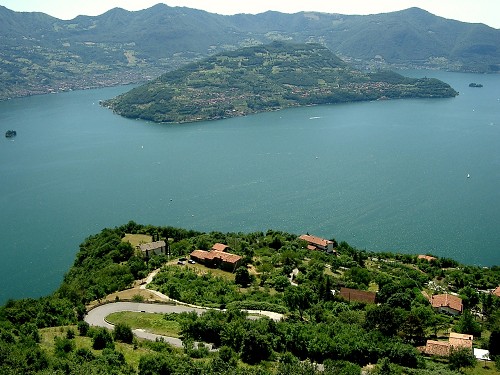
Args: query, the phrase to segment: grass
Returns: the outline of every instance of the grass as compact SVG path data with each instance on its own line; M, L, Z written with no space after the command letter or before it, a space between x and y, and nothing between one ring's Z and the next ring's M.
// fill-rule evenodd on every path
M124 242L129 242L134 248L139 245L143 243L147 243L152 242L152 238L150 235L140 234L125 234L124 238L122 238L123 243Z
M468 375L496 375L500 374L500 371L497 370L494 362L486 362L486 366L484 361L478 361L475 367L471 369L467 369L462 372Z
M121 312L113 313L106 318L111 324L123 323L129 326L133 329L143 329L149 332L161 335L179 338L181 329L179 322L171 321L164 319L164 314L144 313L123 311Z
M41 339L40 345L46 352L54 353L55 345L54 339L58 336L64 338L68 329L72 329L76 335L74 339L75 345L75 349L85 348L91 350L94 355L99 356L102 351L92 349L92 339L88 337L79 336L78 331L76 326L68 326L64 327L55 327L40 329ZM137 370L141 356L151 352L151 350L144 348L140 343L135 350L133 345L119 342L115 342L115 350L123 354L127 363Z

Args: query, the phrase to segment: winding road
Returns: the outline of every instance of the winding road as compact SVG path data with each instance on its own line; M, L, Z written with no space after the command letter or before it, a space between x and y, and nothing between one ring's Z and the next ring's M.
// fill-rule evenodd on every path
M98 306L88 312L84 319L90 326L97 326L106 328L112 330L115 326L105 320L107 316L113 313L124 311L151 313L171 313L194 312L200 315L209 309L198 306L188 305L176 300L171 299L167 296L159 292L147 288L147 283L148 285L159 270L155 270L147 278L145 284L141 285L140 289L146 289L156 295L164 301L169 301L174 304L127 302L113 302ZM142 329L135 329L131 331L139 338L155 341L157 339L162 339L174 346L178 347L182 347L182 340L178 338L153 334ZM273 320L278 321L283 318L283 314L268 311L254 310L243 310L251 314L266 316ZM249 316L250 319L255 319L258 317L253 316Z
M114 326L106 321L106 317L111 314L117 312L126 311L152 313L175 313L190 312L194 311L198 314L208 311L204 309L184 306L161 304L140 303L130 302L116 302L99 306L88 312L84 319L89 325L102 327L113 330ZM163 336L150 333L141 329L134 329L133 332L137 337L150 340L154 340L162 338L164 341L178 347L182 347L182 342L180 339L167 336Z

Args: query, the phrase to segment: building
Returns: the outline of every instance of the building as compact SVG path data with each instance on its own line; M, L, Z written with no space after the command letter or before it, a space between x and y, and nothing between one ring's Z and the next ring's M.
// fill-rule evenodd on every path
M449 294L441 294L439 295L434 295L430 297L429 301L434 309L451 315L455 315L459 314L463 311L463 307L462 300L460 297Z
M429 262L437 260L437 258L432 256L426 255L418 255L417 259L421 259L425 260Z
M325 251L329 253L333 253L334 252L333 247L333 241L328 240L318 237L307 234L306 234L299 236L299 239L306 241L308 244L307 248L310 250L318 250Z
M167 249L166 242L162 240L163 241L158 241L147 243L141 244L138 246L141 253L145 258L148 258L154 255L166 254Z
M201 250L195 250L190 254L190 258L195 261L208 267L219 268L232 272L233 272L240 266L242 261L242 257L238 255L229 253L222 251L213 250L209 251Z
M491 293L498 297L500 297L500 286L499 286Z
M456 332L451 332L448 341L444 341L428 340L424 349L423 348L423 352L428 355L436 356L440 356L444 357L449 355L452 348L458 349L459 348L463 348L470 349L472 352L473 337L472 335L455 333Z
M349 288L341 287L340 294L341 297L349 302L373 303L375 303L376 297L376 293L372 292L354 289Z
M230 247L227 245L220 243L216 243L212 246L212 250L223 252L230 250Z
M449 342L452 347L459 348L467 348L472 349L473 341L473 335L467 334L463 334L452 332L450 332L449 341Z
M426 345L423 350L423 351L426 355L435 356L445 357L449 356L450 352L450 343L445 341L427 340Z

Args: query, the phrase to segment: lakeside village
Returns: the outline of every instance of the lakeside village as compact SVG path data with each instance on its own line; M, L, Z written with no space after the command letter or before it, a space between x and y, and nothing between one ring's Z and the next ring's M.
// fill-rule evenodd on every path
M231 253L231 249L227 244L216 243L208 250L195 250L190 253L189 258L180 257L176 264L182 266L186 264L200 264L210 268L216 268L233 273L242 265L242 256ZM421 353L428 356L447 357L455 350L464 349L472 351L474 356L477 360L490 361L489 350L473 347L474 335L449 331L447 339L437 340L427 340L425 344L417 348ZM428 287L433 293L424 290L420 291L435 311L453 317L459 317L464 311L464 303L457 293L440 293L444 289L430 280ZM378 304L378 292L340 286L340 289L330 289L331 294L349 303L372 304ZM322 252L335 256L337 255L334 241L307 234L303 234L298 238L307 244L307 251ZM136 248L146 260L155 255L170 255L169 244L173 239L138 244ZM476 290L479 294L500 297L500 285L494 289L488 290ZM436 257L429 255L419 254L416 259L430 264L437 261ZM291 285L298 286L294 281L299 271L296 267L290 274L289 279ZM483 313L477 310L473 310L474 315L479 319L483 319ZM371 258L372 262L395 262L390 260ZM347 267L339 267L343 271L349 271Z

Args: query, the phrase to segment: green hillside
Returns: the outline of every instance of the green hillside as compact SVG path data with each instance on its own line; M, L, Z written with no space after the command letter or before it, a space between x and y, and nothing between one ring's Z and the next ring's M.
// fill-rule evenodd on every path
M500 269L496 266L490 268L460 264L452 259L388 253L375 253L357 249L331 238L335 252L309 250L307 241L295 234L274 230L245 233L202 232L171 227L160 227L130 222L119 227L105 229L85 239L80 246L73 265L64 277L60 287L51 295L37 299L10 300L0 308L0 374L69 375L99 374L138 375L168 374L181 375L279 375L396 374L405 375L500 374L500 298L490 292L500 284ZM115 325L114 333L83 320L85 313L97 304L106 304L118 301L147 302L154 308L160 300L150 300L151 292L141 288L143 279L154 270L158 270L148 287L180 301L213 308L199 316L193 312L147 313L143 304L138 312L107 315ZM473 336L472 347L489 350L496 362L476 361L469 346L444 357L424 354L418 349L431 339L446 345L451 331ZM210 249L216 242L228 245L226 252L240 256L241 263L234 273L202 264L181 263L196 249ZM170 252L144 259L126 239L133 236L168 241ZM461 297L462 313L452 316L432 307L427 296L436 295ZM163 340L149 341L132 336L131 328L182 338L183 347L175 347ZM276 321L262 316L253 319L240 309L264 310L281 314ZM212 343L219 350L213 351L194 345L194 341ZM294 273L293 285L289 278Z
M407 78L392 72L366 73L355 69L346 64L325 47L319 44L292 44L280 42L275 42L269 45L243 48L232 52L223 52L165 74L153 81L111 100L101 103L121 115L132 118L138 118L159 122L173 122L178 123L218 119L297 106L386 99L451 97L458 94L450 86L436 79L419 79Z

